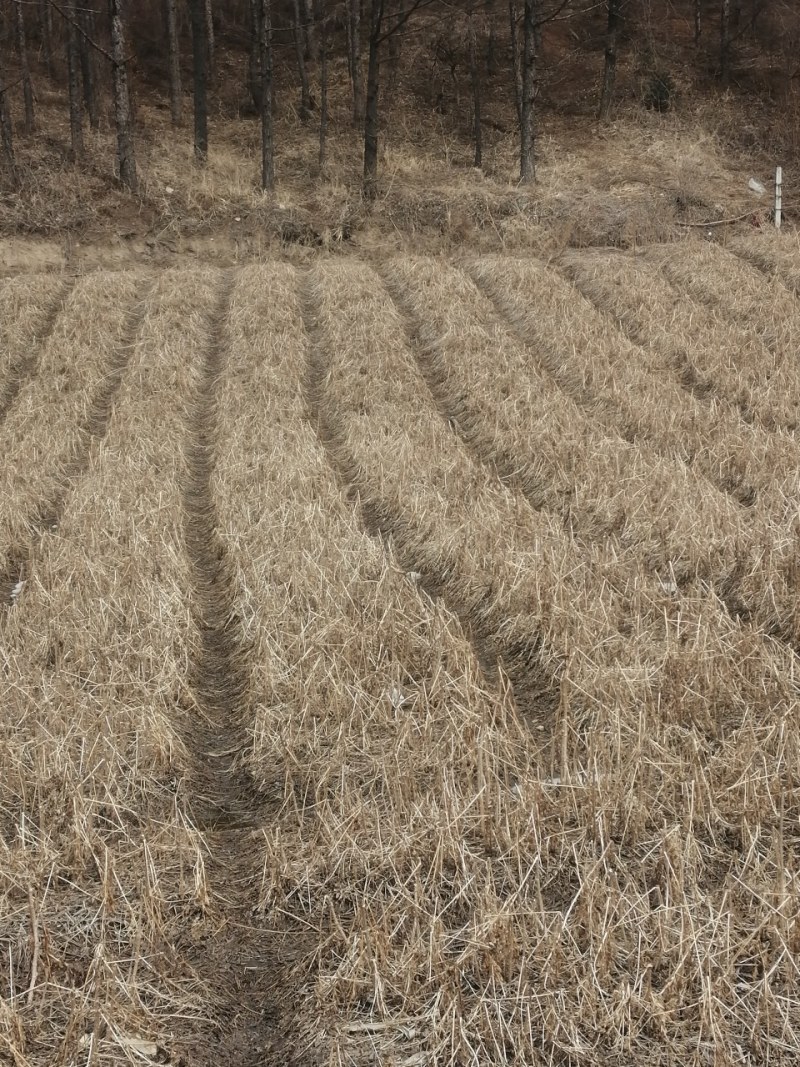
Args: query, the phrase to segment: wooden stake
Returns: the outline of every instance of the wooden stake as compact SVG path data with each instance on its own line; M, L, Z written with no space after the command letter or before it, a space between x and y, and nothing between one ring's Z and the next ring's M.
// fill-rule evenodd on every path
M776 229L780 229L782 220L782 167L778 166L776 169L775 180L775 198L774 219Z

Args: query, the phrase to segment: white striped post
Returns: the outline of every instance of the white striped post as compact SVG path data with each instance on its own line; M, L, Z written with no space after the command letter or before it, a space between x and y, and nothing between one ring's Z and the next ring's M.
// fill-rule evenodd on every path
M782 167L777 166L775 176L775 197L774 216L775 228L779 230L781 228L782 216Z

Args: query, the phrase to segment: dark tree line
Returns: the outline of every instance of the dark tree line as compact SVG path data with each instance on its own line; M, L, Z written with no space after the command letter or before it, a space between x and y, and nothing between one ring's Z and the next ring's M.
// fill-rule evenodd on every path
M132 85L146 83L143 40L157 40L168 90L171 121L178 128L184 123L183 63L192 63L193 145L197 164L202 167L209 153L209 100L217 90L217 39L224 37L249 51L247 84L261 123L261 184L268 191L276 185L274 111L276 57L295 68L298 116L306 124L318 115L320 168L324 171L327 159L329 73L332 59L345 59L352 99L352 121L363 140L363 190L368 199L377 193L383 95L393 90L407 39L431 39L455 81L456 65L463 62L468 77L475 166L482 165L484 106L487 78L505 70L518 130L520 183L534 183L536 176L536 110L544 36L561 23L591 28L604 56L597 86L597 117L604 124L613 117L618 52L637 33L651 33L655 20L682 7L689 35L697 48L717 34L714 50L720 83L729 84L737 43L766 37L795 43L783 48L789 88L800 74L796 58L800 41L800 5L792 0L653 0L437 0L224 0L60 0L0 0L0 161L13 182L15 170L13 109L21 102L21 135L33 136L36 123L35 79L45 77L62 85L69 112L71 154L77 163L84 157L84 124L99 127L103 94L110 94L116 137L116 167L120 181L135 192L137 186Z

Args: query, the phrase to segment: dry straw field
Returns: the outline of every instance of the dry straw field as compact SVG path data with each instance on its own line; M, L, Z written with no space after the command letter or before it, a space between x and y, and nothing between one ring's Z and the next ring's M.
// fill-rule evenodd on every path
M553 259L320 256L301 267L284 262L21 276L0 281L0 668L0 1062L20 1067L135 1064L637 1067L782 1067L800 1062L800 512L800 245L755 234L721 245L698 240L631 251L569 250Z

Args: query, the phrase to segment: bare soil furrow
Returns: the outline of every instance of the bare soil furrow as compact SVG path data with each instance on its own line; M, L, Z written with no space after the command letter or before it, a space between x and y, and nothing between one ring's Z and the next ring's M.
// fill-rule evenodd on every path
M403 568L419 577L420 584L430 596L439 597L460 621L470 639L482 671L495 683L500 663L509 680L519 712L528 724L548 736L554 727L559 698L559 682L550 667L544 662L542 641L522 621L509 617L497 604L499 592L490 576L481 584L461 573L456 556L436 546L432 533L406 516L394 502L377 490L348 445L346 433L327 392L329 370L315 320L315 303L307 287L302 294L303 317L309 338L308 366L305 387L310 416L335 472L357 500L366 530L391 542Z
M205 833L210 852L207 867L210 888L223 922L213 946L204 946L193 963L208 981L221 983L231 1016L213 1053L204 1050L200 1062L245 1067L282 1062L274 991L284 964L291 954L284 938L251 923L259 868L254 862L251 836L269 818L270 804L258 788L247 765L252 752L253 718L250 695L249 648L238 613L239 593L229 553L220 532L220 521L212 487L218 438L218 384L226 365L227 323L236 274L226 273L209 319L208 334L189 407L182 492L184 546L188 560L191 585L190 608L195 638L189 678L196 702L197 718L183 724L183 736L192 762L190 808L195 822Z
M30 561L41 538L46 532L55 529L62 515L69 495L76 483L85 473L91 461L93 444L104 437L123 378L142 326L153 284L150 280L142 285L127 315L121 336L109 355L104 375L90 400L86 411L71 442L58 461L57 475L47 496L38 502L28 519L29 539L12 547L0 572L0 607L13 606L17 593L25 579ZM65 295L53 311L48 333L52 332Z
M231 824L248 823L258 819L255 788L249 774L241 766L249 735L247 720L248 688L247 649L236 612L237 602L236 586L226 548L219 532L219 522L211 486L215 463L217 419L217 385L225 364L225 328L235 276L227 275L209 321L209 339L202 361L190 410L185 449L185 479L183 487L183 528L192 581L191 609L197 637L191 679L200 712L199 721L191 726L191 738L198 762L197 820L207 828L231 829Z
M53 332L58 318L75 284L74 279L65 281L48 305L35 329L35 343L17 354L8 369L6 378L0 385L0 423L4 420L15 401L22 387L35 373L39 354Z

